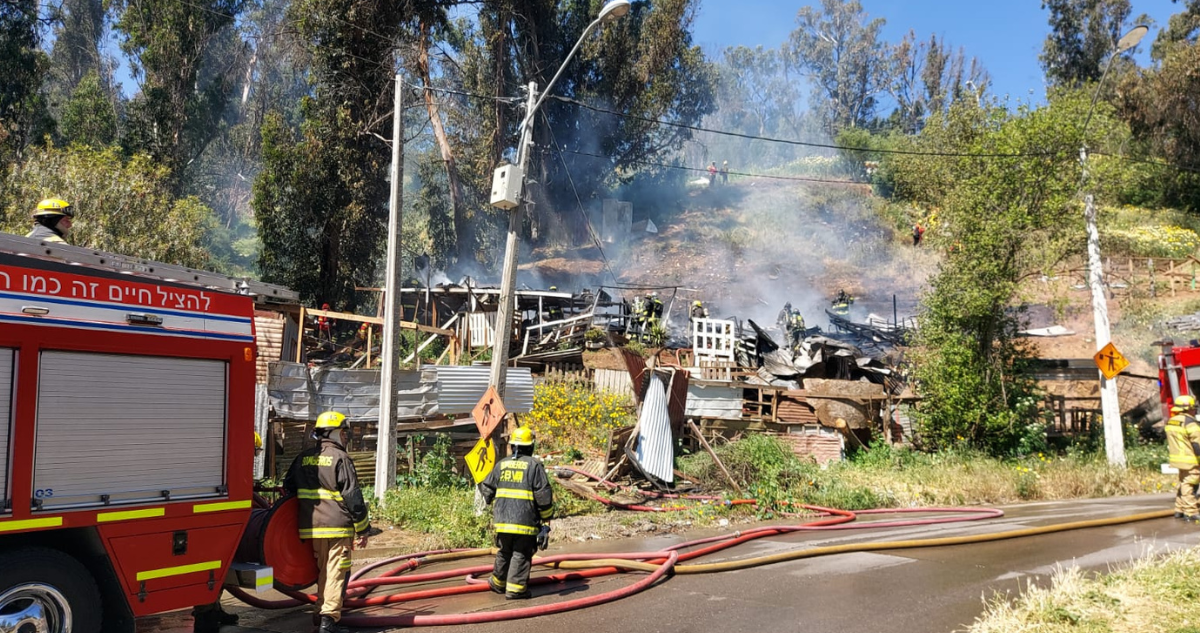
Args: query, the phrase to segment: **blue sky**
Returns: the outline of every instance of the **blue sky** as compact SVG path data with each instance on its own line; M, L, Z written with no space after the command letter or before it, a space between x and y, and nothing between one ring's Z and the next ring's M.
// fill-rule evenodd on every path
M920 40L936 33L954 47L964 46L967 57L978 57L993 77L993 93L1002 96L1006 94L1018 100L1044 101L1045 87L1038 57L1049 28L1047 21L1048 12L1042 9L1040 0L860 0L868 16L885 18L884 36L891 43L897 42L912 28ZM711 54L733 45L778 47L796 26L795 17L799 8L808 4L819 5L819 1L775 0L704 0L694 26L694 41ZM1146 14L1156 22L1140 47L1139 62L1147 65L1149 45L1170 16L1183 8L1169 0L1132 0L1133 15Z

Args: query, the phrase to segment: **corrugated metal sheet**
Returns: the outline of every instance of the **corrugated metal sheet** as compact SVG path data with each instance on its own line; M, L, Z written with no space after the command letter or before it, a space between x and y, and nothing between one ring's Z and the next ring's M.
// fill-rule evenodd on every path
M595 369L593 379L596 390L603 392L629 396L631 399L633 396L633 385L628 371L622 370L600 369Z
M674 477L673 468L674 446L670 425L666 388L659 376L652 374L638 424L638 438L636 456L642 467L646 472L665 482L672 482Z
M687 386L687 399L685 413L687 417L698 418L709 418L731 420L739 420L742 416L742 392L741 387L698 384L693 382Z
M780 423L793 424L819 424L818 419L814 408L800 392L788 391L778 394L777 399L777 418Z
M271 364L268 387L271 405L278 417L299 420L313 420L322 412L330 410L340 411L353 421L377 421L378 417L380 372L376 370L315 369L311 371L303 364L279 361ZM399 387L395 399L398 417L402 419L419 418L431 414L436 404L436 377L431 377L427 383L418 370L400 371L398 377Z
M269 362L282 360L282 355L285 324L285 319L284 315L274 312L255 310L254 315L255 338L257 349L256 369L257 375L257 383L266 385L269 375Z
M489 382L490 366L436 366L423 368L423 372L436 372L437 398L436 413L443 415L470 413L485 393ZM533 407L533 380L530 368L510 367L507 372L506 386L504 404L507 411L515 413L528 413Z
M312 420L323 411L339 410L353 421L377 421L379 416L379 384L381 371L314 368L311 372L305 365L280 361L271 364L268 387L271 403L277 416L297 420ZM486 391L489 380L489 366L428 366L421 369L398 372L399 388L396 395L397 410L399 419L420 418L438 414L445 415L470 413ZM533 403L533 380L529 368L509 368L505 404L508 412L529 413Z

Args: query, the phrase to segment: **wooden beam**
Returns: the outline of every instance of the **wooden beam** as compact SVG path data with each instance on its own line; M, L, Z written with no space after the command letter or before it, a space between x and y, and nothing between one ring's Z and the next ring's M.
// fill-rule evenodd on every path
M337 319L377 325L383 325L383 318L374 317L338 312L305 308L303 314ZM454 331L401 320L399 324L402 329L416 330L451 337L457 336Z

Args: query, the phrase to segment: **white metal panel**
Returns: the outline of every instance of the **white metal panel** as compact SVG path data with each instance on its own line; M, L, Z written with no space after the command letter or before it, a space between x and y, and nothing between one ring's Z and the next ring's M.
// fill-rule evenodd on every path
M227 405L227 369L224 361L50 351L41 353L39 376L34 478L35 497L45 508L102 504L106 495L110 503L163 497L166 492L172 498L216 495L224 482L224 454Z
M673 482L673 468L674 446L671 429L666 387L658 375L653 375L644 400L638 424L639 435L635 455L645 471L665 482Z
M704 360L733 360L737 342L735 322L731 320L711 319L692 319L692 335L694 355L697 361Z
M12 432L12 403L13 397L15 352L11 349L0 348L0 508L6 507L8 499L8 464L11 430Z
M733 386L716 386L693 383L689 383L688 388L685 415L689 417L734 420L742 419L743 396L741 387Z

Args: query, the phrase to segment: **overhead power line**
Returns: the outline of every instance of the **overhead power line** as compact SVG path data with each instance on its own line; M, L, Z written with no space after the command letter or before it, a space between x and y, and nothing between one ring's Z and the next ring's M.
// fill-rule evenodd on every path
M869 185L865 183L842 179L826 179L809 177L760 174L747 172L727 171L730 176L738 176L789 181L849 185ZM631 163L677 170L707 174L707 169L635 159L627 161ZM604 159L611 161L612 157L600 154L567 149L562 149L561 152Z
M551 95L554 99L582 108L615 116L698 132L703 132L745 139L816 148L873 153L923 156L981 158L1032 158L1054 156L1063 152L991 153L950 152L889 149L865 148L761 136L729 131L719 130L625 113L584 103L573 98Z

